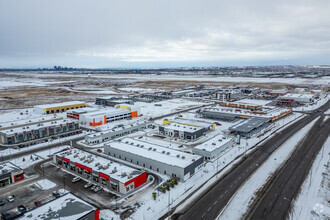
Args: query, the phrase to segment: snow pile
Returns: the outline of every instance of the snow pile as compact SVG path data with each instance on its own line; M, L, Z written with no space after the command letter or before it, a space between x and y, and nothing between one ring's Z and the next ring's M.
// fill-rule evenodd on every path
M8 160L11 162L22 169L25 169L29 167L34 164L38 163L39 162L43 160L38 156L34 155L29 155L27 156L19 157L14 159Z
M46 179L42 180L40 180L34 184L42 190L47 190L55 187L56 185L56 184Z
M102 210L100 210L100 216L99 214L100 220L120 220L120 216L113 212L113 211L106 209Z

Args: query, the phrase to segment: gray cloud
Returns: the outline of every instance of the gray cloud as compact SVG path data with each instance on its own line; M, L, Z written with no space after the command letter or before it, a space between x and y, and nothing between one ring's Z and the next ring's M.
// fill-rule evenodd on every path
M37 0L2 0L0 4L0 67L50 66L57 65L96 67L124 67L189 65L228 64L276 64L281 63L304 64L329 64L330 58L330 9L328 0L310 1L303 0L285 1L272 1L256 0L252 1L236 0L231 1L219 0L198 0L166 1L144 0L139 1L129 0L118 1L100 0L96 1L62 0L53 1Z

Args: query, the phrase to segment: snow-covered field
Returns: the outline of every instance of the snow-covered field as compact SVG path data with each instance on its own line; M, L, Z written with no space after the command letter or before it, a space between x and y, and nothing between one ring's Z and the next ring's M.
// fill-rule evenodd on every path
M321 219L324 220L328 220L330 216L330 209L329 205L330 197L330 178L329 180L330 170L329 166L330 162L329 154L330 148L330 136L327 140L318 154L312 166L310 171L303 184L300 192L294 201L293 205L293 209L290 214L290 219L298 220L301 219L317 220Z
M244 215L247 211L249 207L255 196L255 193L266 183L268 178L288 159L294 150L295 147L299 142L308 132L317 120L317 118L302 129L294 135L289 139L270 156L245 183L236 193L226 208L221 214L218 218L221 219L242 219Z

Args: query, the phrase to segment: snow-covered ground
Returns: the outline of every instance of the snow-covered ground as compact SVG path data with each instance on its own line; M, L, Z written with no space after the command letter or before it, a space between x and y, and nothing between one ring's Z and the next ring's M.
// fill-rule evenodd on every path
M100 220L120 220L120 216L113 212L113 211L106 209L102 210L100 210L100 216L99 214Z
M129 92L148 92L146 93L154 92L158 92L163 90L154 89L140 88L132 87L128 87L126 88L119 88L119 90Z
M253 201L255 197L255 193L265 184L270 177L290 156L299 142L308 132L317 120L317 118L295 134L276 150L256 171L235 194L225 209L218 218L221 219L244 219L244 215L247 211L250 205Z
M56 184L49 180L45 179L44 180L40 180L35 183L36 186L38 187L42 190L47 190L55 187L56 185Z
M43 159L38 156L32 154L25 156L17 158L16 158L9 160L11 162L22 169L25 169L30 166L41 161Z
M301 219L317 220L321 219L324 220L328 220L330 216L330 209L329 205L330 197L330 177L329 179L330 171L329 167L330 163L329 153L330 147L330 136L327 140L318 154L312 166L310 171L303 184L300 192L296 198L293 202L293 209L290 214L290 219L298 220Z

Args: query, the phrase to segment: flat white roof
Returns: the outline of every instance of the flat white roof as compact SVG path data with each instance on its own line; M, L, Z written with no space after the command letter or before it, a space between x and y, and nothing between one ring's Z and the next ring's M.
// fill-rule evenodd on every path
M287 94L280 97L281 98L312 98L316 95L314 94L303 94L289 93L291 94Z
M232 141L230 138L227 138L220 134L201 144L193 148L197 149L204 150L204 151L211 152L217 149L222 147L222 146L227 144L228 143Z
M20 170L22 169L10 162L3 162L1 163L0 164L0 176L4 174L9 173L14 171L15 172Z
M107 130L100 132L94 133L87 135L90 139L91 138L104 135L105 134L111 133L116 131L123 130L136 126L140 125L144 125L151 124L151 122L149 121L140 121L136 122L129 124Z
M5 127L20 126L26 126L24 125L29 124L41 122L41 123L48 120L55 120L64 119L61 117L50 115L44 115L46 116L35 118L31 118L27 119L17 120L9 122L2 123L1 125L2 127L0 129L7 128Z
M268 105L266 104L273 102L269 100L265 100L251 99L244 99L240 100L236 102L233 103L241 103L249 105L259 105L263 106Z
M174 123L171 123L164 125L164 128L174 130L185 132L194 132L204 129L204 127L198 127L200 126L196 127L194 126L185 125Z
M157 161L168 165L175 166L183 168L187 167L195 161L201 158L201 156L189 154L184 152L178 151L150 143L129 138L125 138L120 141L111 142L111 143L105 145L112 148L132 154L140 156L148 159Z
M97 108L93 108L88 107L84 108L72 109L65 111L68 113L78 113L78 114L87 112L88 113L98 111L98 110Z
M61 107L71 105L86 104L85 102L77 101L69 101L71 102L67 102L57 103L51 104L37 105L33 107L38 108L43 108L41 109L52 108Z
M111 181L112 178L113 179L117 180L120 182L125 183L130 180L138 176L144 172L127 166L96 155L94 154L89 153L85 151L77 149L72 149L59 153L55 155L57 155L61 157L64 157L70 160L70 162L76 162L92 169L93 171L100 172L109 176ZM99 169L100 164L104 167L108 166L108 168L104 169ZM88 163L88 159L92 160L92 162ZM118 170L114 173L113 172L114 170ZM127 175L121 175L125 173ZM81 158L85 158L83 159L81 161ZM128 179L129 175L131 175L130 178L129 177ZM76 157L74 156L77 155Z
M27 132L29 131L36 130L48 127L62 125L69 123L77 123L79 122L68 119L61 119L63 120L59 120L48 122L42 122L42 120L39 124L27 125L23 125L19 127L6 129L7 130L1 130L0 133L12 134L19 133Z
M180 123L192 125L202 127L208 127L212 125L212 124L202 121L200 121L188 119L177 118L177 119L170 120L168 121L172 121L176 123Z
M130 113L130 111L126 109L122 108L110 108L106 110L95 111L97 112L92 112L84 114L84 116L88 117L89 116L93 117L94 116L101 116L110 114L129 113Z
M69 193L56 199L50 202L44 204L24 214L25 215L18 219L29 219L33 220L46 219L79 219L89 213L96 210L97 208L88 203L72 194Z

